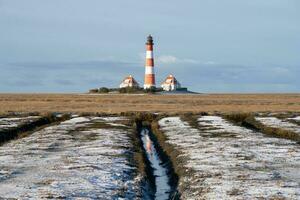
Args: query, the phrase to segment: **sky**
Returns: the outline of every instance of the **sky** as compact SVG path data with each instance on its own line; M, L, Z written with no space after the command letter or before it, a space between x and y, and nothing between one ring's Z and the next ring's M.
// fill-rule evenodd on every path
M184 85L192 91L214 93L232 92L236 93L271 92L300 92L300 0L228 0L224 1L216 0L154 0L150 1L136 0L42 0L0 0L0 92L85 92L92 88L103 87L118 87L123 78L128 75L133 75L142 86L143 82L145 57L145 44L148 33L153 35L155 45L154 50L157 85L161 83L167 75L172 74Z

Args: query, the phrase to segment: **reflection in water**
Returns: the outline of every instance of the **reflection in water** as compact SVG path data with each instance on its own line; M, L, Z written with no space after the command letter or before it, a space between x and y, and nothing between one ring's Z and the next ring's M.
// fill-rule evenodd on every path
M168 182L169 178L168 179L167 171L166 167L162 164L162 162L149 136L149 130L147 129L142 129L141 134L142 139L144 148L146 150L147 156L148 159L151 164L152 169L153 167L154 173L153 171L155 178L156 190L155 199L160 200L162 200L169 199L169 195L171 190L171 187Z

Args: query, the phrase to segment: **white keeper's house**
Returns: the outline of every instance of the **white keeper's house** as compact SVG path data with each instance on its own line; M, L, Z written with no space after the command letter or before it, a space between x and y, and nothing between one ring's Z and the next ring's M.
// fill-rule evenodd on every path
M163 90L168 91L174 91L181 88L181 84L178 81L173 75L169 75L161 85L161 88L162 86Z
M122 81L122 82L119 87L121 88L134 87L138 88L139 86L138 82L134 79L132 75L131 75L127 77Z

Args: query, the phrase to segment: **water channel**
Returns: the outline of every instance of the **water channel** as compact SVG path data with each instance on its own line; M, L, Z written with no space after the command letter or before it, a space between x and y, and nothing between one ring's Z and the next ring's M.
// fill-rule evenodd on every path
M143 147L146 153L148 161L149 161L153 170L153 174L155 179L155 187L156 185L155 198L157 200L168 200L172 189L169 183L169 177L167 171L167 166L165 165L164 164L159 155L159 153L155 146L153 141L151 139L149 130L147 128L143 128L141 131L141 138L143 143Z

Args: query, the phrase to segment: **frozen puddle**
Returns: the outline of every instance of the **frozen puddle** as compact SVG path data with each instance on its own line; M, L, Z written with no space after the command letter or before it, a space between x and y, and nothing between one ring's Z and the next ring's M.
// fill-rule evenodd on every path
M147 157L147 158L151 164L151 166L153 169L153 174L155 178L156 191L155 195L155 199L160 200L168 200L171 190L171 188L168 182L169 178L167 174L167 170L165 166L163 164L153 143L150 138L149 134L149 130L144 128L141 132L141 136L143 144L143 149L144 147Z
M78 117L54 126L48 127L22 139L11 141L0 147L0 198L37 199L49 198L52 199L62 198L72 199L76 198L93 199L112 199L123 198L130 199L138 197L139 185L139 178L135 178L134 173L136 169L129 161L128 157L132 156L131 151L132 145L130 141L128 129L112 128L101 128L101 123L106 123L107 118L91 117ZM112 124L116 120L109 120Z
M217 116L204 116L199 119L199 129L192 128L178 117L172 117L164 118L159 121L160 128L167 137L167 142L171 144L182 153L178 156L178 160L184 160L183 165L186 172L180 177L179 186L183 199L242 199L277 198L300 199L300 147L294 142L283 139L265 137L263 134L251 131L242 127L236 126Z
M31 123L40 118L39 116L30 116L26 117L18 117L4 118L0 118L0 131L18 127L23 124Z
M267 126L269 126L273 128L279 128L294 132L300 134L300 126L297 125L290 122L279 119L275 117L256 117L255 119ZM298 118L292 118L297 121Z

